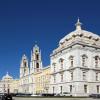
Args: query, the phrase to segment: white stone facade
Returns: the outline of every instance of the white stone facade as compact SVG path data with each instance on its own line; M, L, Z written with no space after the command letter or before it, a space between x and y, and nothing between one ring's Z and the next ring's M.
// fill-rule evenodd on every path
M33 50L31 52L31 56L30 67L28 61L28 60L25 54L22 56L22 58L20 68L20 79L19 83L20 81L20 85L19 88L20 86L19 91L21 93L26 93L35 94L35 83L34 74L37 72L41 71L43 66L42 67L41 53L41 52L38 46L36 44L33 48Z
M50 63L51 67L51 74L50 89L50 93L58 93L69 92L74 96L87 96L92 93L100 93L100 38L99 36L95 34L81 29L81 24L78 18L78 22L76 24L76 30L72 32L67 35L62 39L61 39L59 43L59 47L53 51L53 52L51 55L51 59Z
M9 93L7 92L14 93L18 93L18 91L19 87L18 89L19 84L19 80L17 79L13 79L13 77L11 77L8 73L7 71L7 74L4 76L3 77L1 81L0 79L0 93Z

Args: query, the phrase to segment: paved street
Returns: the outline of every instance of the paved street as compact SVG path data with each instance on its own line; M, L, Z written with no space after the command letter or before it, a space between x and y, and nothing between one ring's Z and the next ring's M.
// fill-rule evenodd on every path
M16 97L18 98L14 98L14 100L98 100L100 99L87 98L20 98Z

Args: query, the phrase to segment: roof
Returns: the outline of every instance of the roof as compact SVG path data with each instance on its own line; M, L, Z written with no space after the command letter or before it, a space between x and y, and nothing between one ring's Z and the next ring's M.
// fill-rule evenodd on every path
M79 20L79 18L76 24L75 23L76 28L77 29L73 31L68 34L63 38L61 39L59 43L62 43L67 40L76 35L83 35L85 37L90 37L94 39L100 39L99 35L96 34L85 30L82 30L81 26L82 24Z

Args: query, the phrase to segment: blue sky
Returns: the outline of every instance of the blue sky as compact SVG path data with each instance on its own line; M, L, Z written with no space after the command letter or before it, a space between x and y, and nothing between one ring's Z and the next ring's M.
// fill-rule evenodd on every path
M35 44L35 40L41 49L42 53L42 58L44 67L50 63L50 55L53 49L55 49L58 45L59 40L65 36L65 35L74 30L75 30L75 28L74 24L75 24L78 17L80 17L80 19L83 24L82 28L93 32L100 35L100 4L99 0L1 0L0 3L0 77L1 79L3 75L5 75L7 71L15 78L19 78L19 72L20 62L21 58L24 53L27 55L29 60L30 60L30 53L32 48Z

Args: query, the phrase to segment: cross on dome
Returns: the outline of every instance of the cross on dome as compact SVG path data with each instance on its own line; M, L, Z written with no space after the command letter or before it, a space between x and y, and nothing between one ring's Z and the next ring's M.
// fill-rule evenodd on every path
M79 17L76 24L75 23L76 29L77 30L81 30L81 28L82 22L81 24Z

